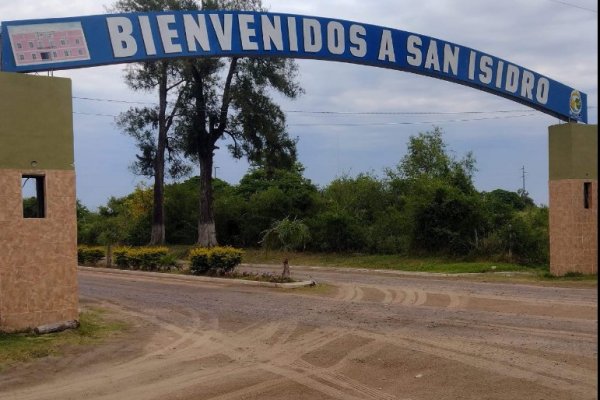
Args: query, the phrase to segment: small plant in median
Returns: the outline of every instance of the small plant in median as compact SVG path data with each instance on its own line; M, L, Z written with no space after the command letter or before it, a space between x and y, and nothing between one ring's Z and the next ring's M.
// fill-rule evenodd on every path
M286 256L283 262L282 278L290 278L289 259L288 253L294 250L303 249L310 238L309 228L302 221L297 219L291 220L287 217L280 221L276 221L271 228L263 232L263 238L261 242L265 249L281 248L285 252Z
M196 248L189 251L189 259L191 263L190 270L191 274L196 275L221 275L232 272L235 268L235 267L241 263L243 254L242 250L231 247L213 247L209 248Z

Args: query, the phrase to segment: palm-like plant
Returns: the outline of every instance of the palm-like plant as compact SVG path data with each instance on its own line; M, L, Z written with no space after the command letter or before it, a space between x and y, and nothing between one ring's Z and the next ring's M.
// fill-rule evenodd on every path
M291 220L288 216L282 220L275 222L272 227L263 232L263 237L260 243L267 249L280 248L284 251L285 255L283 262L282 278L290 278L289 259L289 252L296 250L303 249L310 238L309 228L304 224L302 220L295 219Z

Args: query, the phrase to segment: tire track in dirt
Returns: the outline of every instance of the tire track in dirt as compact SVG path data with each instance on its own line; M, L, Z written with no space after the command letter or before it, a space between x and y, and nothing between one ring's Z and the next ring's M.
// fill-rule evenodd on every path
M400 335L383 335L375 333L363 333L368 337L396 346L463 363L480 369L514 378L527 380L557 390L567 390L584 395L596 389L597 372L582 368L576 368L570 367L568 374L563 365L535 356L528 355L515 351L509 351L495 347L489 344L472 344L466 340L456 341L433 339L417 338Z
M597 319L597 304L587 301L558 301L496 296L475 296L464 293L450 292L436 292L419 289L391 289L380 286L366 285L340 285L335 300L345 302L361 302L418 307L424 306L454 310L466 310L520 314L568 319ZM381 294L377 296L371 295L367 301L364 295L366 290L371 292L377 291ZM373 297L380 297L381 301L374 301ZM578 310L574 314L573 310Z
M135 318L144 320L158 328L163 334L167 332L176 336L176 338L169 336L165 339L156 340L149 343L149 349L145 354L123 363L109 367L110 372L99 370L68 382L55 385L50 384L37 392L25 390L14 398L19 399L62 398L64 391L68 390L75 393L79 392L82 394L88 392L90 387L98 388L98 392L102 392L108 376L112 377L112 390L116 390L121 386L127 386L130 380L141 382L152 379L153 371L170 371L164 366L180 363L181 359L172 360L171 354L184 352L192 346L194 336L200 327L200 318L194 317L192 329L183 329L175 325L161 320L155 315L130 310L116 305L109 301L103 300L98 303L103 307L112 309Z
M567 388L571 392L588 393L597 388L597 371L566 364L531 355L525 355L518 351L511 351L495 346L491 343L474 343L467 341L460 341L452 344L446 340L425 340L407 336L396 338L389 343L399 342L405 348L443 357L495 373L539 383L550 388L560 390ZM594 321L591 310L595 309L588 301L550 302L527 298L507 298L499 296L469 296L451 292L428 292L421 290L396 289L396 295L391 295L390 289L379 288L382 292L383 304L397 304L401 306L418 307L439 303L443 295L447 298L444 305L438 307L453 310L464 310L481 308L483 312L503 313L515 313L569 320L575 318ZM597 334L562 330L533 328L496 324L474 324L470 321L469 327L512 331L523 335L570 339L576 338L590 342L597 340ZM361 287L354 286L341 286L340 293L337 298L342 301L355 300L349 293L357 291ZM476 307L478 302L495 302L495 310L488 306ZM584 310L572 316L564 307ZM564 308L555 314L550 311L559 305ZM427 299L437 295L438 300L429 304ZM519 303L520 307L516 312L513 308L515 303ZM379 287L366 286L371 290Z
M315 398L388 400L397 399L398 389L384 389L372 382L344 372L349 366L359 364L365 373L372 366L362 363L390 349L397 349L425 357L449 360L453 369L459 369L463 365L476 368L482 376L507 377L528 384L586 399L597 390L597 369L570 364L555 357L546 357L541 353L521 351L502 336L489 335L485 332L509 332L513 337L527 337L530 344L541 338L587 343L582 349L592 346L597 336L584 322L571 331L567 323L560 329L521 326L519 320L506 318L494 323L479 323L473 320L461 320L463 313L476 310L494 315L511 314L514 301L523 301L523 308L530 307L530 315L548 319L547 310L558 303L483 295L471 296L467 293L363 284L344 284L339 286L334 298L325 299L323 304L337 306L344 313L362 311L361 305L370 305L365 310L380 313L391 311L395 316L411 309L448 310L437 326L454 328L449 333L411 322L393 325L393 329L377 331L337 326L332 319L328 324L314 325L291 318L254 320L250 318L238 320L233 325L221 314L173 301L176 305L167 310L168 302L146 308L132 308L133 300L125 302L97 297L95 303L143 322L156 329L156 333L148 343L144 353L132 359L83 368L68 377L0 394L3 400L76 399L112 400L117 399L138 400L186 398L220 400L259 398L265 393L272 394L294 385L317 393ZM481 299L491 302L501 311L494 311L487 305L481 310L474 308ZM413 369L400 364L403 378L415 379ZM590 307L590 302L572 301L566 305L574 309ZM558 313L557 320L570 321L563 315L567 307ZM584 311L578 321L592 321ZM468 334L479 329L485 334L477 336ZM412 312L402 318L421 318ZM183 397L178 397L172 392L176 389ZM277 293L272 296L290 296ZM228 330L223 326L236 326Z
M300 359L295 361L292 365L295 371L302 371L307 378L316 379L324 384L340 389L345 393L361 396L357 398L377 400L391 400L398 399L397 397L365 385L342 374L338 373L334 370L329 368L321 368Z
M274 324L259 338L254 333L247 336L255 338L253 347L249 341L244 341L244 347L234 349L239 357L238 350L245 354L243 358L257 358L260 363L259 368L303 385L307 385L312 389L331 397L339 399L354 399L367 398L377 400L383 400L396 399L396 397L382 393L350 379L328 371L328 369L318 367L301 359L312 352L326 349L331 343L349 335L345 332L332 330L314 330L304 334L292 340L288 340L298 328L294 323L286 328ZM241 338L233 336L219 341L223 347L218 350L225 353L231 353L228 343L239 342ZM263 340L270 334L277 336L282 329L287 332L277 340ZM249 394L242 390L236 394L240 396Z
M156 325L160 329L179 334L179 339L161 345L160 348L128 362L110 367L110 373L102 371L78 379L70 384L46 385L30 390L19 391L14 397L7 397L21 400L48 399L65 399L66 390L76 399L93 393L95 399L142 399L159 398L170 393L173 387L183 390L196 384L197 380L223 379L233 375L253 370L251 357L242 364L214 368L209 371L183 371L176 366L198 359L193 351L207 347L213 347L200 353L203 359L222 352L214 351L214 340L222 336L211 331L198 332L196 327L190 330L183 330L171 324L158 320L156 316L124 309L123 312L138 318L144 319ZM258 338L268 338L274 328L268 327ZM234 336L233 342L240 342L239 337L244 337L249 329L243 329L242 335ZM111 380L110 393L106 393L106 380ZM252 333L263 330L257 325ZM110 303L103 303L111 308ZM224 345L231 347L231 342ZM195 336L195 340L190 340Z

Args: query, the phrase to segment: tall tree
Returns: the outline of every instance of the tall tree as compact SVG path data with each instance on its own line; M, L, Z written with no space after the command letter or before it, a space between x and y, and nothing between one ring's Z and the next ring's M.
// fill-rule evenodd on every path
M132 166L134 173L154 178L153 192L154 196L150 245L165 244L164 195L165 165L169 164L169 174L175 177L188 171L186 166L178 156L178 147L174 140L169 140L169 132L173 127L180 105L181 91L177 90L185 82L181 76L180 61L162 60L160 61L131 64L126 71L125 80L128 86L134 90L151 91L156 90L158 95L158 105L154 107L131 108L119 116L117 123L124 132L135 139L140 152ZM196 8L195 2L188 0L119 0L114 5L114 11L133 12L192 9ZM174 103L168 104L170 92L176 92Z
M228 136L232 142L229 149L235 158L247 157L251 163L276 167L283 164L293 165L295 158L295 141L291 139L285 129L285 115L271 95L276 92L290 98L298 96L302 90L296 81L297 65L293 60L274 58L234 58L221 58L188 59L184 73L187 84L182 103L186 105L182 113L184 121L179 127L179 133L185 138L186 154L196 161L200 169L200 193L197 243L203 246L213 246L217 244L213 206L212 176L214 152L218 149L217 141ZM261 10L263 3L259 0L205 0L202 5L204 9L218 9Z
M443 131L439 126L430 131L421 132L416 136L411 135L409 139L407 153L401 160L395 170L387 169L387 175L392 181L396 180L404 184L414 184L418 182L441 181L460 190L465 193L471 193L475 191L473 180L474 173L477 171L475 159L472 152L467 152L463 159L457 160L449 152L443 138Z
M477 246L483 218L480 211L479 201L480 197L473 184L473 178L476 162L472 152L468 152L462 159L458 160L450 153L444 140L442 128L437 127L430 131L423 132L409 138L407 153L398 165L396 171L387 174L392 179L391 186L402 187L407 208L413 221L412 244L413 249L419 250L451 253L455 255L466 254Z
M132 109L119 120L122 128L136 139L141 152L133 168L140 173L154 177L155 208L153 214L152 243L164 243L164 194L165 152L170 156L174 172L181 172L181 164L176 156L179 142L167 134L172 128L185 147L185 155L195 161L200 169L200 189L198 235L198 244L211 247L217 244L214 220L212 182L213 160L217 141L228 136L233 143L228 147L235 158L247 157L251 164L265 167L269 172L281 167L293 166L296 159L296 140L290 138L285 129L285 114L272 98L272 94L277 92L289 98L295 98L302 90L296 80L297 66L293 60L272 58L206 58L136 64L128 70L126 81L134 90L158 90L160 105L156 108ZM117 11L149 11L156 10L201 9L262 10L262 0L205 0L200 3L195 0L119 0L114 4ZM167 99L169 90L174 90L176 99L169 112Z

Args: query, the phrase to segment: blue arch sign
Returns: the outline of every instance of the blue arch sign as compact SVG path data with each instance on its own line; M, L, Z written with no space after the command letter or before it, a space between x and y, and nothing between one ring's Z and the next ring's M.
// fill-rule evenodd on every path
M587 96L580 91L513 63L468 47L410 32L344 20L276 13L219 11L182 11L168 12L113 14L40 20L2 22L2 51L1 70L11 72L30 72L65 69L183 57L214 57L218 56L307 58L361 64L410 72L462 84L510 99L566 121L587 122Z

